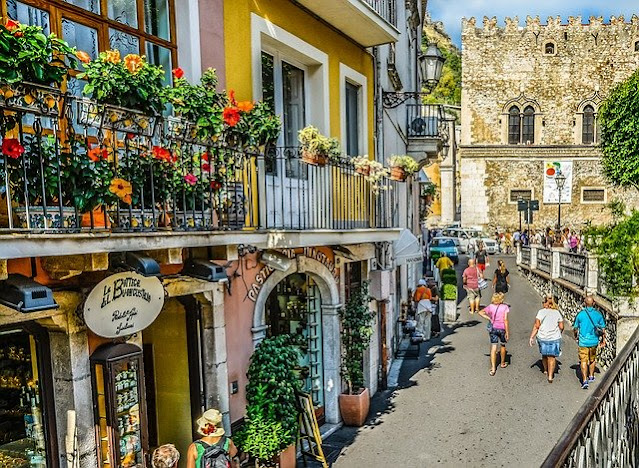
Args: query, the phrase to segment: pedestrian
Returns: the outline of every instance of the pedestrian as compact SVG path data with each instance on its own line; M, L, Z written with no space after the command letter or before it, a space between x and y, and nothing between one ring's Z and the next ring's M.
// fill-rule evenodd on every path
M454 264L452 260L448 257L446 252L442 252L440 257L437 261L436 264L437 269L439 270L440 276L443 271L447 269L452 269L454 268Z
M462 276L464 288L466 289L469 302L469 311L471 315L479 311L481 294L479 286L479 281L481 274L478 268L477 268L473 259L468 259L468 266L464 271Z
M548 294L543 298L542 308L537 313L529 341L529 345L532 347L536 338L542 359L543 370L547 377L548 382L552 384L556 367L556 360L559 356L561 352L561 340L564 327L563 318L552 294Z
M416 330L423 334L422 339L425 341L430 339L431 333L431 316L430 316L432 309L431 299L432 297L430 289L427 286L426 280L422 278L418 282L418 286L415 291L413 297L416 313Z
M595 378L594 375L596 367L597 348L605 346L605 340L604 331L606 326L604 317L601 312L594 308L594 296L588 295L585 300L585 306L576 316L573 326L573 330L575 338L578 342L578 352L580 364L583 389L588 389L590 383L594 382Z
M515 230L514 234L513 235L513 239L515 247L518 247L520 244L521 238L521 234L519 230Z
M569 241L570 252L575 253L577 253L578 248L579 244L579 238L576 233L573 230L570 236Z
M480 241L479 244L478 249L475 255L476 264L482 274L483 274L487 266L489 266L489 258L484 243Z
M178 468L178 462L180 458L180 454L176 448L173 444L167 444L160 446L153 451L152 458L152 468Z
M434 279L430 277L427 281L427 285L430 291L431 295L431 309L432 313L431 318L431 336L436 337L440 335L441 329L439 313L439 289Z
M505 369L508 365L506 359L507 354L506 345L509 339L509 324L508 315L510 310L508 305L503 303L504 294L499 293L494 293L491 300L491 304L479 312L479 315L490 322L487 326L491 347L490 355L491 367L490 375L495 376L497 365L497 346L500 345L500 367Z
M222 425L222 415L217 409L208 409L196 422L198 434L202 435L202 438L196 441L189 446L187 457L187 468L201 468L210 466L214 467L221 466L235 466L232 462L232 458L236 456L238 451L232 440L225 435L225 431Z
M506 294L509 290L510 286L509 277L509 273L503 260L499 260L498 265L495 271L493 279L493 286L494 292L499 293Z

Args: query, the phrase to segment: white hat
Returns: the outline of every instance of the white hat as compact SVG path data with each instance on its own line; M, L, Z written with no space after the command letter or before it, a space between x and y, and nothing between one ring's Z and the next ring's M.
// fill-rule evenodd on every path
M418 285L421 286L423 285L424 286L427 284L425 278L424 280L423 278L418 281Z
M202 435L207 436L216 437L224 435L225 431L222 425L222 415L217 409L210 409L205 411L201 418L196 421L197 427L198 425L197 432Z

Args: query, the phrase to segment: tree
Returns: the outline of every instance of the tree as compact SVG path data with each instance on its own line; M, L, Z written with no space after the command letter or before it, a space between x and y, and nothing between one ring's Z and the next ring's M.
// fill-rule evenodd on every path
M598 122L601 131L600 144L603 155L602 164L606 176L616 185L623 187L631 186L639 189L639 69L625 81L615 87L599 109Z

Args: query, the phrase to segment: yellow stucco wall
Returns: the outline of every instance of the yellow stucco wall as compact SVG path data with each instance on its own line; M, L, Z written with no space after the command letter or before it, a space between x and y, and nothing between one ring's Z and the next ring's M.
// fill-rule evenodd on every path
M430 206L431 213L429 214L432 216L441 216L441 180L440 163L435 163L425 168L425 171L430 180L437 186L437 194Z
M373 101L374 97L373 60L366 50L307 13L289 0L226 0L224 6L225 53L226 59L226 79L227 89L234 89L238 99L255 99L261 96L253 96L253 79L251 65L251 13L255 13L327 54L329 59L330 136L341 138L340 96L342 91L339 66L340 62L367 77L368 103L367 107L368 133L368 151L371 156L374 151L374 142L373 138L374 122Z

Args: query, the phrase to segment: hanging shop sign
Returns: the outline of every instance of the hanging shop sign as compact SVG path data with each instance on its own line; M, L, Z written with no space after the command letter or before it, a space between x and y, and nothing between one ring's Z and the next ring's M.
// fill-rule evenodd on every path
M108 277L99 283L90 293L85 303L84 310L84 319L89 329L99 336L110 338L115 338L133 334L145 329L156 319L163 307L165 295L163 285L157 277L146 277L133 272L123 272Z

